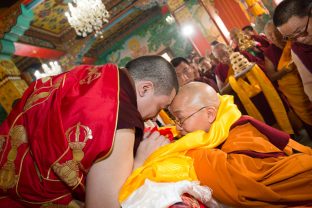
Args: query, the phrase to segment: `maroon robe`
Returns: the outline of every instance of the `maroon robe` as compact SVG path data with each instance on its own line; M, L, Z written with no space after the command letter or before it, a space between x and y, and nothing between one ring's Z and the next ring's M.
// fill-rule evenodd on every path
M259 47L261 49L263 49L270 46L270 42L269 41L265 36L261 35L252 35L251 38L260 44Z
M264 50L264 54L266 58L267 57L273 64L275 69L277 69L280 58L283 52L283 50L276 46L277 45L272 44Z
M258 94L251 98L251 100L255 105L263 117L266 123L270 125L276 124L276 120L272 111L263 93L262 92ZM216 76L218 76L221 81L224 82L226 81L228 74L229 66L225 64L219 63L216 68L215 70ZM233 90L230 94L234 96L234 102L238 107L241 112L246 115L247 113L243 105L237 95ZM254 62L263 66L263 61L260 59L252 55L247 52L241 52L250 62Z
M312 72L312 45L308 45L295 42L293 42L292 45L292 50L298 57L310 72L311 74Z
M219 63L216 67L215 72L216 76L218 76L221 81L224 82L225 82L228 76L228 74L229 66L225 64L221 63ZM246 57L249 62L253 62L256 63L265 73L264 61L259 58L256 57L245 51L240 51L240 53Z

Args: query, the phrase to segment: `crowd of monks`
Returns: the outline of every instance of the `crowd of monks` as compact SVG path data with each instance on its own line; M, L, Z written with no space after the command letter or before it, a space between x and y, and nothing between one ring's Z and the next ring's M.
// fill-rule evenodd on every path
M299 144L302 129L308 133L308 138L312 140L312 101L311 97L312 57L312 36L309 32L312 2L309 11L303 26L293 28L296 38L288 38L288 34L282 34L273 20L268 21L264 29L264 33L258 34L250 25L240 29L236 28L230 31L231 44L227 45L216 41L211 43L212 53L202 57L194 52L187 57L176 57L170 61L175 68L180 88L170 107L170 112L176 126L182 137L173 143L156 151L148 159L143 166L134 171L122 188L119 199L125 207L135 207L139 205L151 207L156 203L161 207L205 207L294 207L299 206L308 207L312 206L312 148ZM195 194L180 184L183 180L200 181L201 186L209 186L211 194L199 191ZM235 52L240 54L238 62L245 58L247 63L240 72L235 72ZM168 117L162 112L160 118L170 125ZM175 203L175 194L181 196L183 202ZM157 186L162 183L169 191L165 191ZM163 182L174 182L171 186ZM160 183L151 183L149 180ZM154 190L163 190L158 193Z
M231 31L231 44L227 45L216 41L212 41L212 53L202 57L194 52L187 57L176 57L171 62L176 69L178 80L181 86L193 81L203 82L209 85L221 94L229 94L234 96L235 103L243 114L248 114L268 124L285 131L300 139L300 133L302 129L306 130L310 138L312 138L312 106L309 93L310 85L306 90L298 70L298 66L295 64L291 54L292 48L296 48L294 41L286 41L272 21L269 21L264 28L264 33L258 34L251 26L247 26L241 29L236 28ZM255 63L264 74L264 80L255 82L249 80L242 85L242 78L238 83L228 82L231 76L237 79L234 75L233 65L230 57L232 52L238 52L250 62ZM256 89L261 83L266 81L272 84L269 90L277 93L273 94L262 89L258 90ZM298 58L303 60L307 59L310 54L298 52ZM309 69L307 76L312 76L310 71L312 66L309 62L305 62L306 68ZM283 121L289 123L286 127L281 126L281 115L276 114L283 114ZM256 91L248 97L244 96L245 91L251 92L252 90ZM277 112L280 108L284 110ZM254 108L250 109L251 104ZM248 88L243 88L247 85Z

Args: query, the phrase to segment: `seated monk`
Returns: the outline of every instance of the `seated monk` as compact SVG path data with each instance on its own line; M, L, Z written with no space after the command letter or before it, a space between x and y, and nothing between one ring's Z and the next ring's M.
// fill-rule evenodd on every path
M186 180L191 181L199 180L201 185L211 187L213 197L223 204L235 207L275 207L308 205L312 203L312 149L301 145L290 139L289 135L247 116L242 116L233 101L233 97L228 95L220 96L210 87L202 83L192 82L182 87L170 106L170 110L177 120L177 127L185 136L173 143L163 146L157 150L145 161L144 165L135 170L122 187L119 197L120 201L124 201L145 183L146 179L158 182L174 182Z

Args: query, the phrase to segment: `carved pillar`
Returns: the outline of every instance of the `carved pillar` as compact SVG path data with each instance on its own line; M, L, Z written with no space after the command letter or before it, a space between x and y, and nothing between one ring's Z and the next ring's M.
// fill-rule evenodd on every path
M11 112L13 102L17 99L21 97L24 92L27 88L28 87L26 82L22 79L21 80L20 72L16 67L14 63L10 60L1 60L0 63L0 103L7 113Z
M24 33L29 27L34 15L32 11L32 10L27 9L22 3L21 5L21 1L17 1L16 3L3 11L0 15L0 59L10 59L11 55L14 53L15 49L14 42L16 42L20 36L24 34Z

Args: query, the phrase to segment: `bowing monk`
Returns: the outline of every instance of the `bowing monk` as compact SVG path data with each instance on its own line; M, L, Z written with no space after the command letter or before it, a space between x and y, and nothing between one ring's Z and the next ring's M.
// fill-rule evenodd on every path
M170 106L170 110L176 118L177 127L185 136L175 142L160 148L147 159L142 167L136 169L128 179L121 190L119 200L124 201L148 179L157 182L173 182L185 180L193 181L198 180L201 184L211 188L213 197L223 204L235 207L274 207L306 205L312 203L312 149L301 145L290 139L289 135L247 116L242 116L233 101L233 97L228 95L220 96L209 86L202 83L192 82L182 87Z
M167 139L156 134L151 134L148 139L142 141L144 125L144 120L155 117L161 109L167 107L171 102L178 88L178 83L173 66L163 58L159 56L143 56L129 62L126 66L127 70L119 69L115 64L109 64L98 66L83 65L57 76L40 79L30 85L7 119L0 127L0 207L78 207L77 201L85 202L85 207L102 207L111 208L120 207L117 198L120 188L132 170L141 165L149 154L156 148L167 143Z
M305 92L308 96L311 102L312 100L312 35L312 22L311 18L312 8L312 0L284 0L277 6L274 12L273 20L275 25L281 33L286 41L287 40L292 42L291 48L292 52L292 56L293 60L296 65L302 80Z
M289 40L288 42L284 41L280 33L274 25L272 21L269 21L264 28L266 35L272 43L271 45L264 50L265 58L265 62L266 72L271 81L276 81L279 89L286 98L289 104L296 114L304 123L305 126L311 138L312 134L312 103L304 92L303 85L295 65L293 63L291 55L291 43Z

